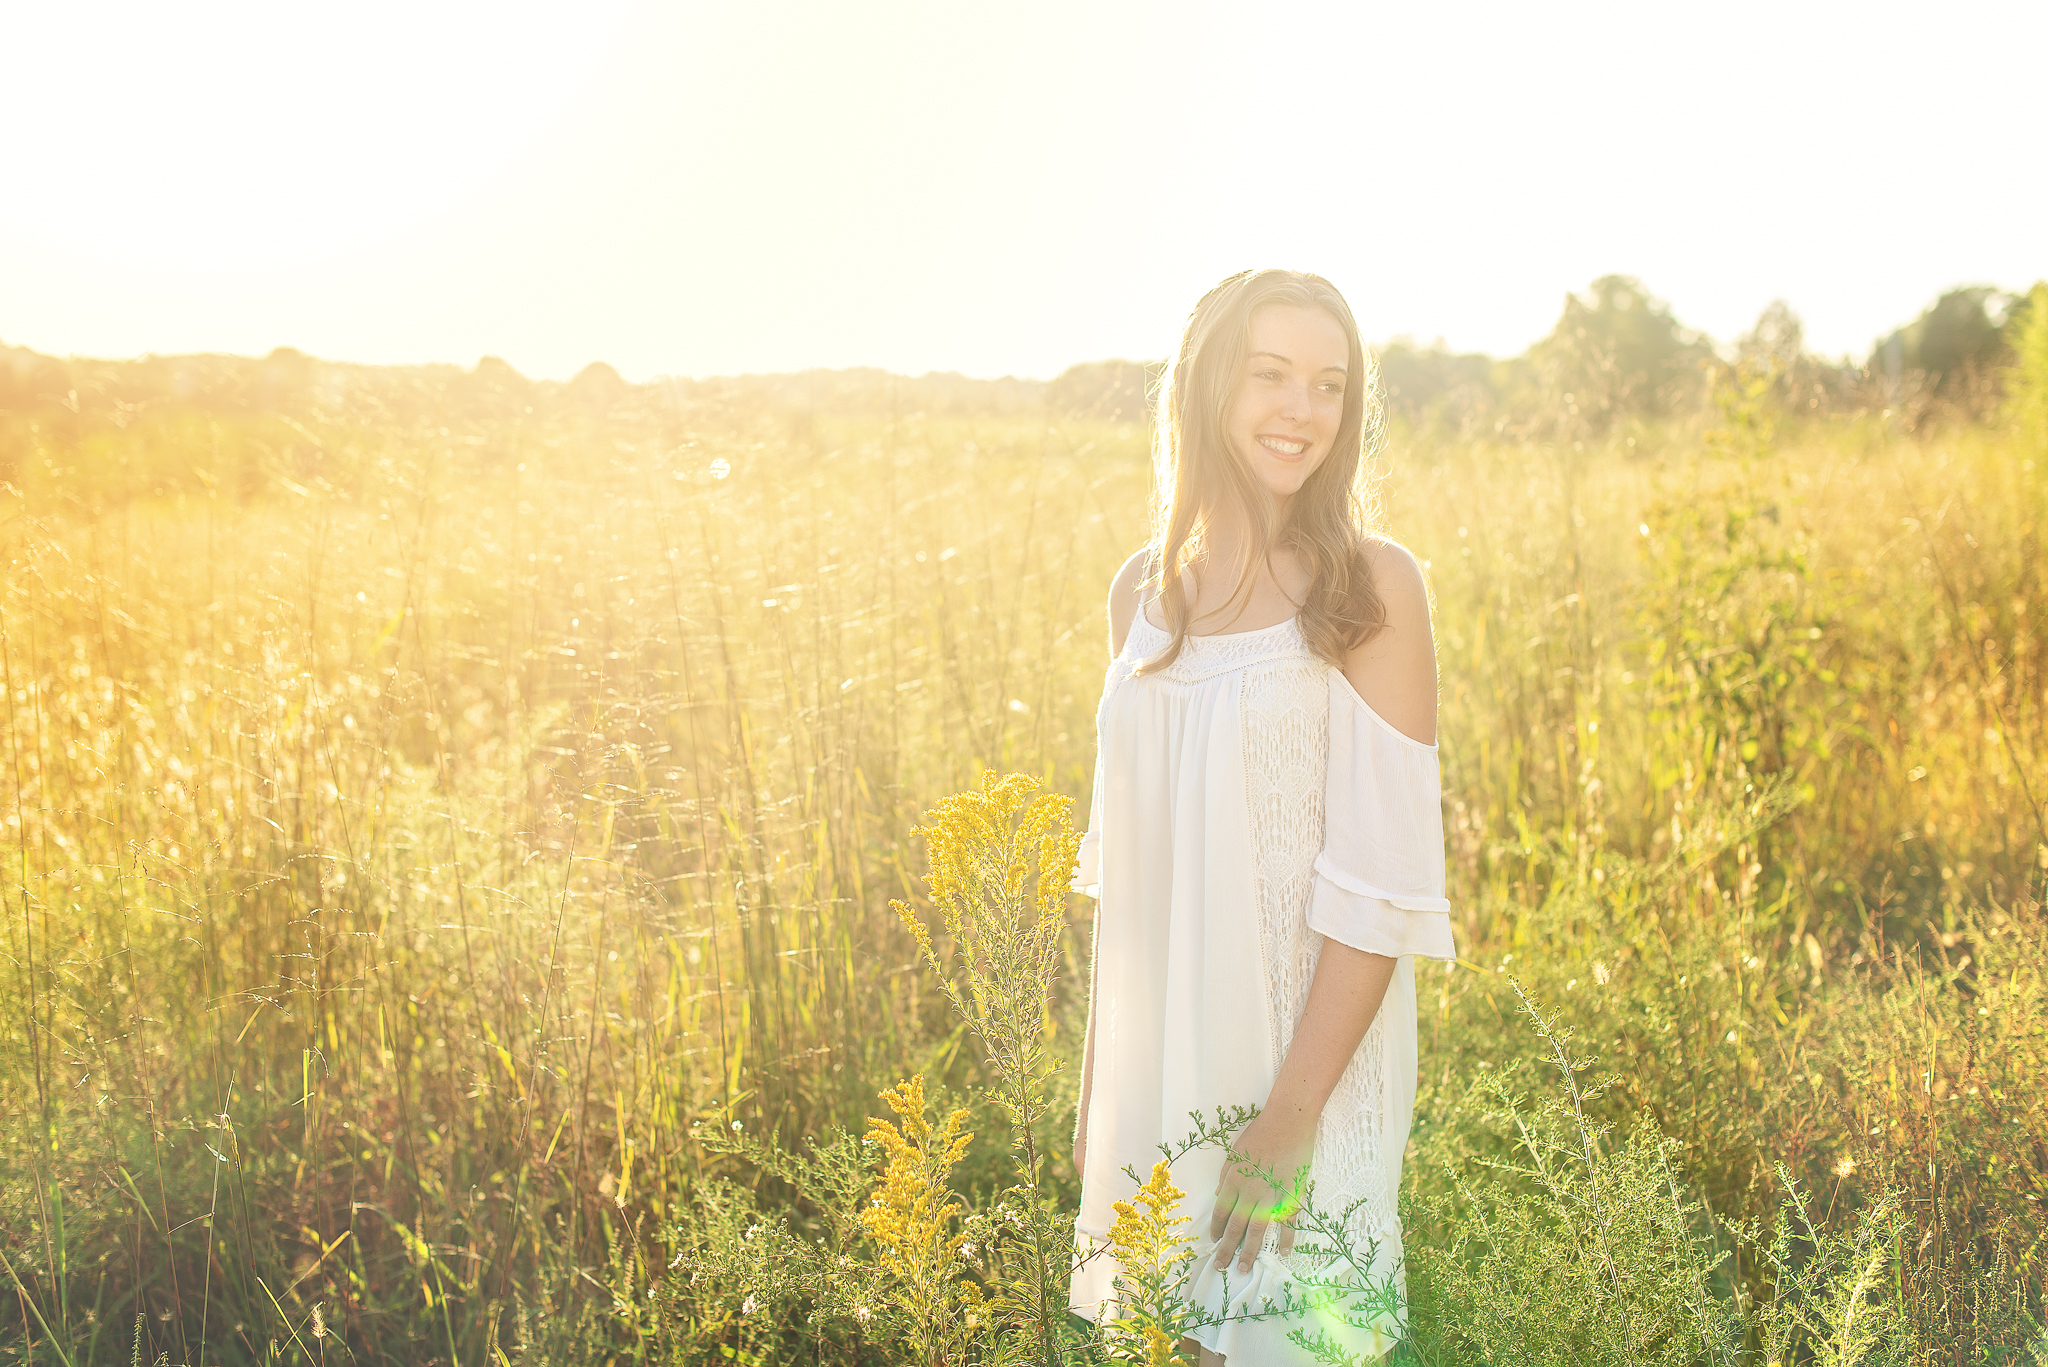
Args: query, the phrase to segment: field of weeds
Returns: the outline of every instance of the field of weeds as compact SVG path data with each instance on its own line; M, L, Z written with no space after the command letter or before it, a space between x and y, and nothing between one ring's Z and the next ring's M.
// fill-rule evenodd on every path
M1059 1233L1089 930L1078 902L1046 953L991 989L1048 998L1035 1047L974 1015L976 963L925 894L925 816L990 771L1033 775L1086 811L1109 575L1147 536L1144 433L1014 411L740 417L706 408L546 422L451 408L336 412L325 422L230 413L26 435L1 510L6 718L0 985L0 1360L28 1362L694 1363L1143 1360L1143 1340L1095 1341L1030 1294L1064 1275ZM1462 960L1422 975L1422 1088L1406 1177L1412 1356L1423 1363L2040 1363L2048 1249L2048 866L2047 449L1998 424L1904 431L1880 413L1769 422L1732 401L1722 419L1608 441L1513 442L1400 431L1384 459L1387 528L1429 564L1439 637L1449 876ZM942 932L926 957L891 900Z

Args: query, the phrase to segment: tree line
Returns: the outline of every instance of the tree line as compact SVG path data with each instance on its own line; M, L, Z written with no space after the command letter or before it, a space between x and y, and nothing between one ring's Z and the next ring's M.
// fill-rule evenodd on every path
M372 366L321 360L287 347L259 359L219 355L152 356L122 361L54 357L0 344L0 482L38 481L101 498L167 492L226 479L245 495L284 478L336 481L336 452L350 434L400 432L464 451L478 466L578 434L685 447L698 432L746 433L821 452L830 442L820 420L1029 415L1143 425L1163 363L1113 359L1074 365L1049 381L934 373L912 378L873 368L630 383L601 361L563 382L529 379L499 357L460 365ZM1984 286L1954 289L1877 343L1865 359L1824 358L1807 351L1800 319L1782 300L1768 306L1751 329L1725 347L1684 325L1635 278L1610 274L1566 298L1554 329L1520 356L1501 359L1398 339L1377 351L1390 416L1413 429L1521 440L1610 437L1707 410L1728 381L1790 413L1881 411L1910 427L1935 419L1973 420L1994 411L2033 299ZM213 473L198 472L191 457L195 441L212 452Z
M1910 322L1878 341L1865 359L1823 358L1806 350L1801 320L1783 300L1768 305L1752 328L1726 347L1685 326L1635 278L1609 274L1566 298L1553 331L1519 356L1503 359L1399 339L1377 350L1389 414L1412 425L1449 427L1464 435L1488 429L1516 437L1607 433L1618 425L1683 415L1707 404L1717 377L1763 378L1780 408L1807 413L1891 409L1911 426L1936 415L1975 419L1997 407L2004 372L2029 312L2029 296L1977 285L1948 291ZM1130 422L1142 421L1161 374L1160 365L1117 360L1073 366L1048 385L1048 402L1059 412Z

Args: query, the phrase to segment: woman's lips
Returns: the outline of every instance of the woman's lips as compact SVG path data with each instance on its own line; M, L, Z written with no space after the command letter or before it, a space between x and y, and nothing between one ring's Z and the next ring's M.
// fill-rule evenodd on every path
M1307 453L1309 442L1279 436L1262 434L1254 438L1263 448L1278 458L1291 461L1300 459Z

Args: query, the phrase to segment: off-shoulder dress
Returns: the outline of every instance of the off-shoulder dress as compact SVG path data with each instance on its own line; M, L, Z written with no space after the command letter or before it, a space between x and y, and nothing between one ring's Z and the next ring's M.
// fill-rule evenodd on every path
M1414 957L1453 958L1436 748L1402 734L1361 700L1341 671L1311 653L1294 619L1257 631L1190 637L1172 666L1140 676L1133 671L1170 641L1146 607L1108 671L1097 717L1098 753L1090 821L1075 886L1098 899L1088 1035L1093 1073L1070 1305L1086 1318L1112 1313L1118 1268L1103 1240L1133 1181L1192 1129L1188 1113L1265 1103L1292 1038L1325 937L1399 960L1384 1002L1320 1116L1311 1169L1316 1207L1342 1214L1359 1255L1371 1252L1371 1276L1402 1286L1397 1194L1418 1073ZM1283 1259L1271 1230L1249 1274L1213 1269L1207 1228L1224 1154L1212 1147L1188 1152L1173 1165L1198 1260L1187 1298L1228 1319L1195 1335L1236 1367L1314 1362L1292 1332L1324 1333L1354 1355L1384 1352L1402 1332L1399 1312L1354 1321L1327 1312L1264 1318L1245 1315L1342 1271L1298 1245Z

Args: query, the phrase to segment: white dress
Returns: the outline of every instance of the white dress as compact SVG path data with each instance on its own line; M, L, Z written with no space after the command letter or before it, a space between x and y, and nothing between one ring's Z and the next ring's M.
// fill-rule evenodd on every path
M1125 1169L1148 1175L1160 1151L1191 1133L1189 1112L1265 1103L1291 1040L1325 936L1399 961L1380 1010L1321 1114L1312 1161L1314 1205L1347 1221L1359 1256L1373 1248L1372 1276L1400 1283L1399 1173L1414 1102L1417 1062L1414 955L1451 959L1437 752L1378 717L1336 669L1310 652L1294 619L1260 630L1189 638L1172 666L1140 677L1134 669L1166 648L1170 637L1140 612L1107 675L1097 718L1098 752L1092 812L1074 885L1099 899L1089 1029L1093 1070L1071 1307L1090 1320L1109 1310L1118 1269L1102 1240L1134 1186ZM1217 1315L1304 1296L1297 1277L1336 1272L1300 1247L1281 1259L1271 1230L1249 1274L1214 1270L1208 1229L1223 1153L1203 1147L1173 1164L1200 1269L1184 1294ZM1400 1333L1400 1317L1383 1315L1362 1326L1318 1314L1228 1321L1195 1335L1236 1367L1314 1362L1288 1335L1322 1330L1354 1355L1384 1352Z

